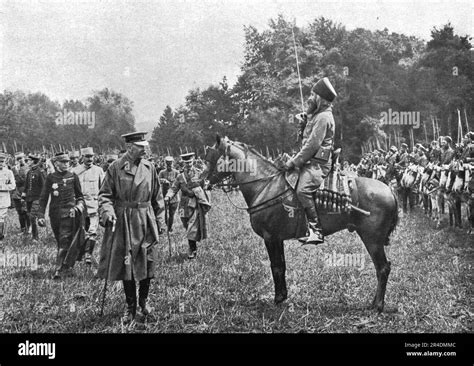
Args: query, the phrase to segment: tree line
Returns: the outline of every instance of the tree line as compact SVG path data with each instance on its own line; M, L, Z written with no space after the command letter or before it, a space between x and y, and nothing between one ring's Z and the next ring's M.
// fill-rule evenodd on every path
M266 30L258 31L254 26L244 26L245 37L244 56L241 62L241 71L234 86L230 86L225 75L218 85L211 85L205 89L197 88L189 90L182 104L174 107L168 105L157 119L150 141L153 153L177 155L187 149L202 155L204 146L213 143L216 133L250 144L270 155L297 150L297 124L294 116L302 111L301 92L305 101L309 95L311 88L318 79L328 76L338 93L333 110L336 123L335 146L343 148L343 157L356 162L364 152L376 148L389 149L388 145L426 143L440 135L458 136L472 126L474 107L474 61L470 35L456 35L451 23L431 30L431 39L426 42L413 36L390 32L386 29L374 31L361 28L347 30L343 25L321 16L302 28L280 15L275 19L270 19ZM47 149L72 148L89 145L100 151L122 148L121 134L134 130L133 102L123 95L105 88L92 94L85 102L74 100L64 101L61 105L44 94L6 91L0 94L0 138L8 152L21 147L37 150ZM85 124L67 125L74 118L73 114L84 110L94 112L95 124L93 128ZM397 113L401 116L419 116L419 123L389 123L382 116L389 116L391 122L398 121ZM301 91L297 67L297 57L301 79ZM63 124L58 123L58 116L62 118Z

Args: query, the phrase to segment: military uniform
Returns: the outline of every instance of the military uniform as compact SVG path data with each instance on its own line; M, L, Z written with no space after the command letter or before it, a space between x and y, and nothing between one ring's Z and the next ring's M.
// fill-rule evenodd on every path
M313 195L329 172L331 168L331 156L335 131L335 123L332 112L332 107L331 103L337 95L331 84L327 78L323 78L316 83L312 89L312 96L313 100L317 101L319 96L320 101L315 110L313 109L316 103L310 103L312 111L308 110L308 113L313 113L313 117L308 122L303 130L302 139L302 145L301 149L296 156L289 160L286 165L289 170L295 167L300 168L300 176L296 189L296 193L299 200L305 211L308 222L308 227L309 235L308 239L301 239L308 244L318 244L324 242L321 225L317 213Z
M56 260L56 270L54 278L60 278L61 272L67 268L64 262L74 234L75 219L70 216L71 209L75 209L78 213L82 213L84 209L84 200L79 179L76 174L67 170L62 172L58 170L55 172L47 175L40 197L39 202L38 218L44 220L45 210L48 203L48 199L50 199L49 208L49 213L50 223L56 240L58 245L58 252ZM61 153L57 153L54 161L69 161L67 154Z
M167 164L169 164L170 168L165 168L160 171L158 175L161 186L162 186L163 194L165 197L169 189L173 184L177 178L178 175L180 174L178 170L174 169L171 165L173 161L172 157L167 157L165 160ZM176 212L178 207L179 201L179 193L172 197L168 204L168 218L167 226L169 231L172 232L173 225L175 212Z
M99 193L99 211L100 223L106 227L103 243L101 247L98 277L116 281L122 279L127 306L126 312L122 319L124 324L128 324L133 321L137 312L137 294L135 281L139 282L138 301L141 311L140 317L145 317L152 310L147 307L147 301L150 284L150 280L154 277L157 263L159 235L164 231L164 204L161 189L156 171L152 163L142 158L141 154L148 143L144 138L146 132L136 132L122 135L130 150L109 166Z
M32 230L32 236L34 240L39 240L37 222L39 210L39 201L41 193L46 177L46 172L42 168L39 157L31 155L29 156L34 162L27 174L26 178L25 191L25 199L29 218Z
M19 161L12 169L15 179L16 184L16 188L12 195L13 202L18 215L21 230L23 233L27 233L29 229L30 225L29 218L27 214L26 202L23 195L25 187L26 177L28 170L28 166L22 161L25 156L23 153L18 153L14 156Z
M205 195L203 188L204 184L203 180L200 178L202 171L191 165L193 161L194 153L181 154L182 159L187 162L184 171L179 174L166 195L166 201L170 202L180 191L182 194L179 206L179 211L181 220L187 232L187 236L189 248L189 259L195 258L197 251L197 242L207 238L207 233L205 219L205 215L210 208L210 204L207 202L207 197L201 196L203 202L196 195L196 189L200 188L199 192Z
M91 259L97 238L97 232L99 224L98 207L98 197L100 188L104 180L105 174L102 168L95 165L91 162L89 166L85 163L82 164L71 170L78 176L83 194L86 207L85 228L86 232L85 241L85 260L86 264L91 264ZM89 147L81 149L82 156L93 156L93 149Z
M0 165L4 165L0 169L0 240L3 240L6 232L6 223L5 218L7 214L9 208L11 204L11 198L10 191L15 190L16 184L13 172L4 164L6 158L6 154L0 152L0 161L2 162Z

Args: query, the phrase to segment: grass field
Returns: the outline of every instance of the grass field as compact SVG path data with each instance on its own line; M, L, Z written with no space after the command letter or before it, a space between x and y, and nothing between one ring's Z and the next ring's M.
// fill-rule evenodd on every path
M386 304L398 310L380 315L366 309L375 292L376 280L374 267L358 235L344 231L327 238L327 243L319 246L302 247L296 240L285 243L289 299L279 307L273 304L274 291L269 262L263 242L251 229L247 212L234 209L222 192L213 191L212 206L209 216L209 239L199 244L198 257L193 262L186 259L187 244L184 231L178 217L172 235L173 255L170 259L166 234L159 245L161 254L149 298L155 310L145 329L132 331L156 333L270 333L293 333L306 332L341 333L472 332L473 238L449 228L435 229L434 225L419 212L401 218L387 251L392 268L387 287ZM1 333L47 332L58 333L122 333L120 318L125 307L123 291L118 283L109 285L104 315L99 317L103 280L94 279L96 264L90 270L80 261L74 268L74 275L58 282L51 280L56 252L56 246L50 227L40 229L40 243L35 243L20 234L15 210L11 209L8 216L9 231L0 254L7 259L15 255L38 255L38 269L15 266L11 260L1 261L0 315ZM329 266L325 259L332 254L363 254L364 266ZM229 195L240 207L245 205L240 193L233 193ZM98 260L98 247L94 255Z

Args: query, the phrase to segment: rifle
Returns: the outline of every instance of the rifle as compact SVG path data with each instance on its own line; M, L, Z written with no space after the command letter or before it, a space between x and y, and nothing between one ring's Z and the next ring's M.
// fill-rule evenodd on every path
M102 316L105 303L106 295L107 285L109 274L110 265L111 257L113 242L113 234L115 231L116 220L113 220L112 223L111 235L109 235L109 242L110 247L108 261L107 266L106 277L104 285L102 302L101 307L100 316Z

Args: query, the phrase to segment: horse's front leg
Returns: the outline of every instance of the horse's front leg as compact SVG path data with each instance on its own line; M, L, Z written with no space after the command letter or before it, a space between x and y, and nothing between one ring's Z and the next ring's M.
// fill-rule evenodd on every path
M286 266L283 241L278 239L272 239L266 239L265 242L266 247L269 257L271 265L271 269L275 288L275 303L278 304L284 301L287 297L287 288L285 276L286 270Z

